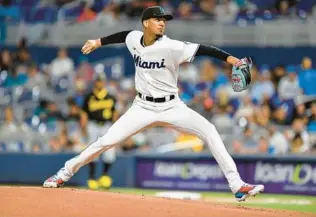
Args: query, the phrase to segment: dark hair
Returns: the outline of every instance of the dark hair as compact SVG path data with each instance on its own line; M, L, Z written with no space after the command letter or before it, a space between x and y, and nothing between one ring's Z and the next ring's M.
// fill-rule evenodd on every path
M70 96L67 100L67 104L71 106L76 106L76 104L75 100L71 97Z

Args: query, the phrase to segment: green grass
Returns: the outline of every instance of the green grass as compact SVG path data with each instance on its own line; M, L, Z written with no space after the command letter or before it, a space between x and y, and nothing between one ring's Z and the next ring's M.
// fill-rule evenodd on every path
M254 198L250 198L245 202L240 203L236 201L231 193L207 192L201 192L202 197L204 200L218 202L234 204L237 206L246 206L253 207L279 209L306 212L316 213L316 197L309 196L295 195L289 195L267 194L262 194ZM157 192L166 190L154 190L140 189L118 188L114 188L109 191L131 194L140 195L147 195L154 196Z

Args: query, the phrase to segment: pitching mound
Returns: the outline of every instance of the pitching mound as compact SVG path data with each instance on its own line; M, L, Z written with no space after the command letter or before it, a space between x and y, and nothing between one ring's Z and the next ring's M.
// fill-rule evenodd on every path
M147 196L138 196L115 193L101 192L66 188L62 189L46 189L38 187L0 187L0 216L11 217L92 217L104 216L115 217L162 217L166 216L171 217L190 217L195 216L202 217L206 216L213 217L234 217L238 216L247 217L306 217L313 216L312 214L272 210L238 207L230 205L225 205L207 202L159 198Z

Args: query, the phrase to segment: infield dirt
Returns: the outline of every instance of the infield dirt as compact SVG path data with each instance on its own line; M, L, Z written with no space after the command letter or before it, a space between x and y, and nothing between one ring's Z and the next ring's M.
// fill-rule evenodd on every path
M140 196L118 193L103 192L70 188L50 189L46 189L39 187L10 187L5 186L0 188L0 217L95 217L105 216L112 217L176 217L234 217L238 216L247 217L315 217L315 214L294 212L259 208L250 208L243 206L225 205L213 202L197 201L174 199L160 198L149 196Z

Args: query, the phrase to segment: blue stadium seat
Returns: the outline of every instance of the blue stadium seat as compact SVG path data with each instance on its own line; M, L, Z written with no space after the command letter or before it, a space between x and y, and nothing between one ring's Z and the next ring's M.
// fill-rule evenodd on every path
M53 23L55 21L56 15L53 15L57 13L57 10L53 8L49 7L40 7L34 11L32 19L36 22L47 23Z
M259 9L266 9L274 7L276 3L276 0L251 0L251 2L255 4Z
M69 18L67 19L71 18L75 18L79 16L82 11L83 8L82 5L79 5L75 6L71 8L66 8L62 9L64 13L64 15L66 19Z
M35 86L33 89L25 88L23 88L21 95L20 94L17 98L17 102L19 103L30 102L37 102L39 99L39 90L34 89L36 88Z
M23 141L15 140L17 141L13 140L9 140L11 141L7 141L4 143L5 142L1 143L0 144L0 151L13 152L24 152L25 150L24 144Z
M7 71L1 71L0 74L0 87L2 87L3 86L8 74Z
M109 2L109 0L97 0L99 1L95 1L92 7L94 11L98 13L103 10L104 6L108 4Z
M307 12L311 12L314 5L316 5L316 1L312 0L301 0L297 2L296 7L298 10L302 10Z
M68 92L70 86L70 82L71 82L69 77L70 76L67 75L63 76L59 78L57 83L54 87L54 89L55 93L60 94L60 93L64 93Z
M312 132L316 133L316 121L311 122L309 125L308 123L307 130L308 132Z
M5 106L6 106L12 103L13 96L12 89L8 88L0 88L0 105Z
M0 152L5 152L6 150L6 146L4 142L0 142Z
M310 69L312 70L300 71L299 74L299 81L300 85L303 90L305 95L316 95L316 88L315 84L316 76L316 70L314 69Z
M39 0L15 0L14 3L14 4L19 6L22 7L32 7L36 6L39 2Z
M37 8L25 8L23 9L24 21L27 23L44 23L48 24L53 23L57 20L57 9L52 7L39 7Z

